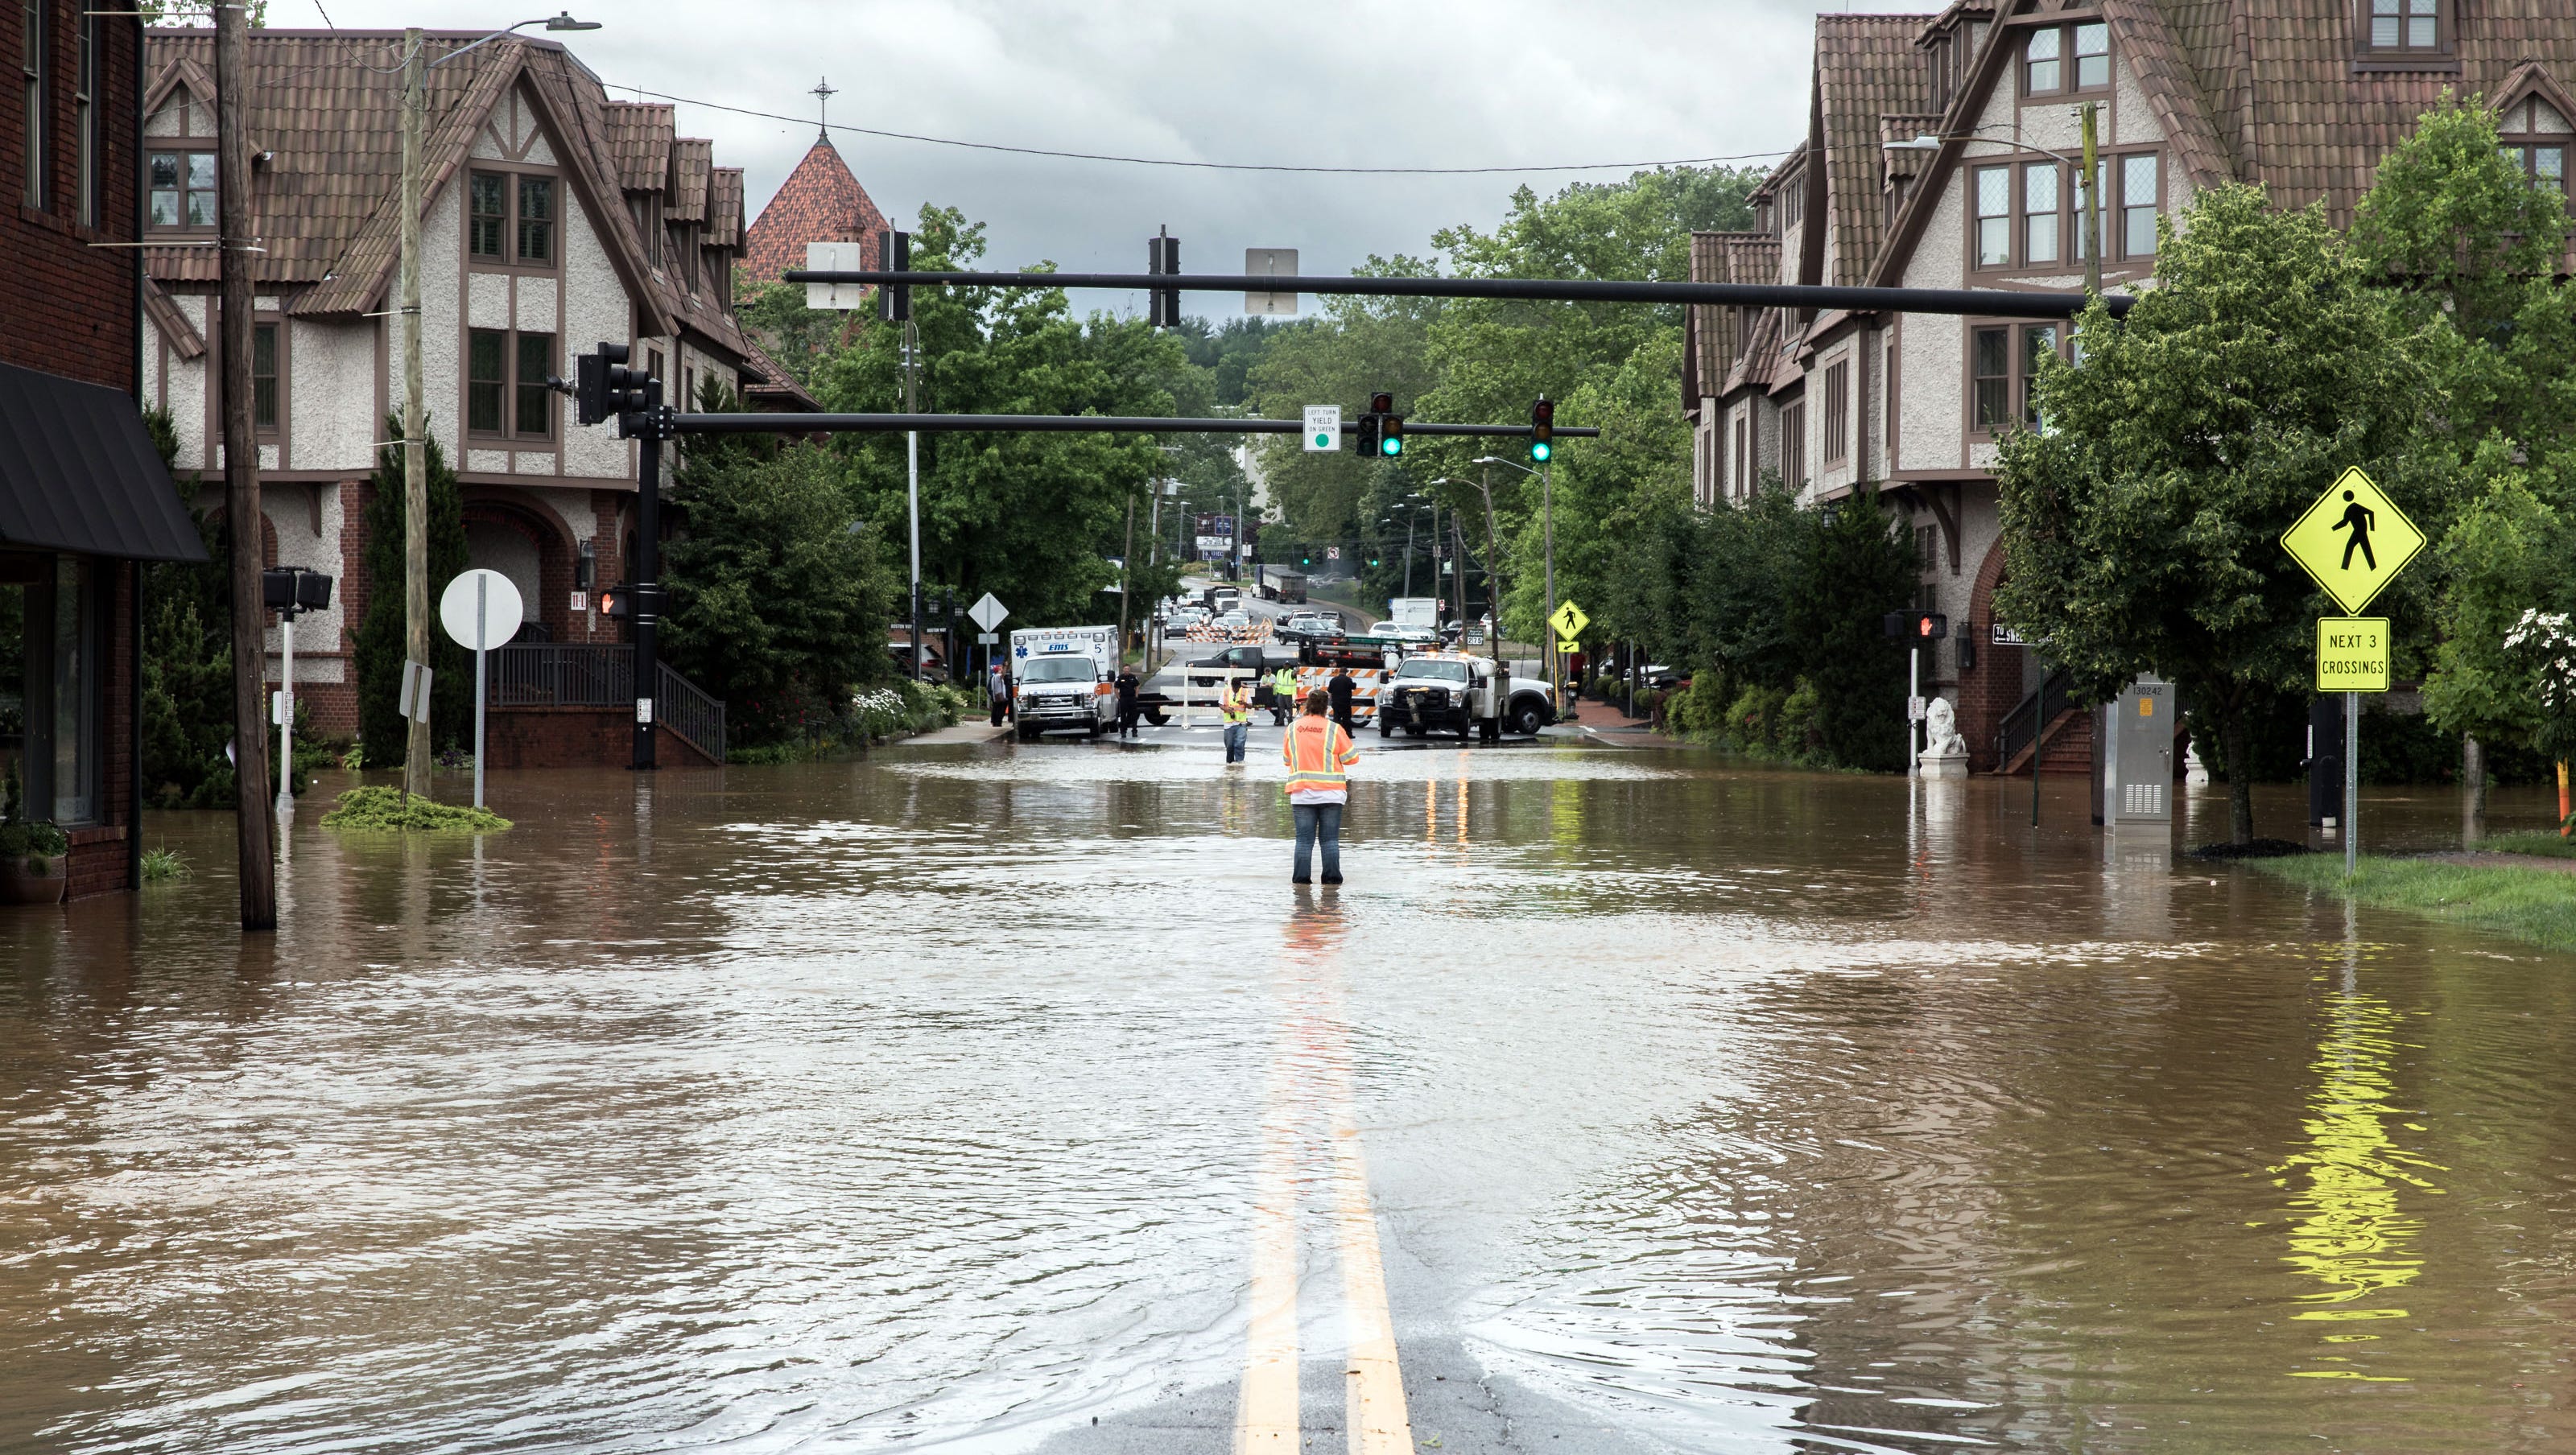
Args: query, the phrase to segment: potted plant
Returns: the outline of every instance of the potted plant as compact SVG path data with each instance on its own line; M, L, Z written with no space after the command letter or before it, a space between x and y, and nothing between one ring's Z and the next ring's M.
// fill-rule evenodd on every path
M43 822L12 822L0 825L0 904L51 904L62 902L68 888L68 837L58 826Z

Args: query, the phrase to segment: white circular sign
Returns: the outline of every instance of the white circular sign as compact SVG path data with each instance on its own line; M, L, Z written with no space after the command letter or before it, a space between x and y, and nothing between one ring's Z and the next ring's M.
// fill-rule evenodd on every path
M492 650L514 638L521 626L523 605L519 591L506 576L486 568L469 569L453 579L442 595L439 608L440 622L449 636L469 651Z

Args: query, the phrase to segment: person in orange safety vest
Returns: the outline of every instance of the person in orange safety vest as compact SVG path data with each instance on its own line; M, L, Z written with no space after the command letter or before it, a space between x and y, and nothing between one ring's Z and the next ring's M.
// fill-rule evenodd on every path
M1301 715L1283 737L1283 763L1287 770L1285 790L1291 803L1296 835L1292 883L1308 884L1314 848L1320 839L1323 884L1340 884L1340 825L1347 798L1347 768L1359 754L1349 732L1327 715L1331 703L1327 691L1309 691Z

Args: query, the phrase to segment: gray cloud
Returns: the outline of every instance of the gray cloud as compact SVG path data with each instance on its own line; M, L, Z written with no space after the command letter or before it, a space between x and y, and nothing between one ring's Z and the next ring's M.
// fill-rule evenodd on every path
M1814 5L1775 0L1569 4L1527 0L1420 0L1401 6L1332 0L1286 5L854 0L587 0L570 8L607 28L564 38L607 84L810 118L816 78L829 76L835 122L1022 146L1199 160L1336 165L1524 166L1773 152L1793 144L1805 123ZM862 183L900 226L927 200L987 222L995 266L1049 259L1070 270L1142 270L1145 236L1168 223L1193 270L1233 271L1247 246L1296 246L1307 272L1344 272L1372 253L1426 253L1438 227L1494 224L1521 183L1547 193L1575 177L1561 172L1424 178L1216 172L1015 156L841 134L835 140ZM814 140L811 122L775 122L683 104L682 132L715 138L721 162L744 167L754 213ZM522 17L481 6L334 0L272 0L273 25L312 26L322 9L342 28L498 26ZM1235 305L1212 295L1191 305L1222 319ZM1142 301L1103 295L1084 304L1125 309Z

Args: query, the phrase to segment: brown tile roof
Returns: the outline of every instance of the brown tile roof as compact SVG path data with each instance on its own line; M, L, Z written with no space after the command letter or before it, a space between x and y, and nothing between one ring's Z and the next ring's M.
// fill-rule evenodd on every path
M260 30L251 38L249 126L273 158L260 169L253 192L264 252L254 260L254 286L286 293L291 313L349 316L377 309L390 291L399 244L401 33ZM739 355L743 341L729 316L710 306L694 306L670 280L654 277L622 196L627 176L644 176L662 124L648 114L660 108L610 102L597 79L557 43L514 37L466 50L479 32L427 34L425 199L433 200L464 165L476 135L512 85L524 82L558 147L568 180L607 243L612 263L645 307L644 332L668 334L682 316L713 345ZM212 34L203 30L152 30L146 42L156 95L206 76L212 57ZM216 277L214 249L147 248L147 272L164 283L207 283ZM210 75L198 95L211 102Z
M744 180L742 168L712 168L706 242L707 246L731 249L739 247L743 230Z
M705 221L712 167L712 141L702 138L677 138L672 144L672 180L666 217L673 222L696 223Z
M744 396L754 410L765 412L820 412L820 404L788 371L754 341L747 339L744 374Z
M1917 114L1931 110L1931 77L1913 39L1936 15L1818 15L1815 56L1815 96L1820 109L1828 188L1827 217L1809 222L1831 226L1830 247L1823 284L1856 284L1867 274L1878 253L1885 217L1880 116L1890 113Z
M889 227L885 218L826 137L819 138L765 206L746 234L744 266L751 279L774 280L785 270L804 267L806 243L819 241L871 243Z
M659 192L668 185L675 129L674 108L671 104L611 101L602 108L608 143L622 189L633 192Z
M1769 233L1693 233L1691 280L1702 282L1778 282L1780 260L1780 240ZM1692 338L1698 350L1695 365L1704 392L1716 394L1728 383L1746 340L1746 308L1694 305Z
M143 299L145 311L159 333L183 359L193 360L203 355L208 348L204 337L164 290L147 276L143 281Z
M2229 146L2213 123L2198 78L2177 38L2180 31L2166 13L2197 9L2197 4L2169 4L2161 9L2151 0L2104 0L2104 15L2114 31L2114 50L2126 60L2168 141L2175 164L2199 188L2216 185L2232 176Z

